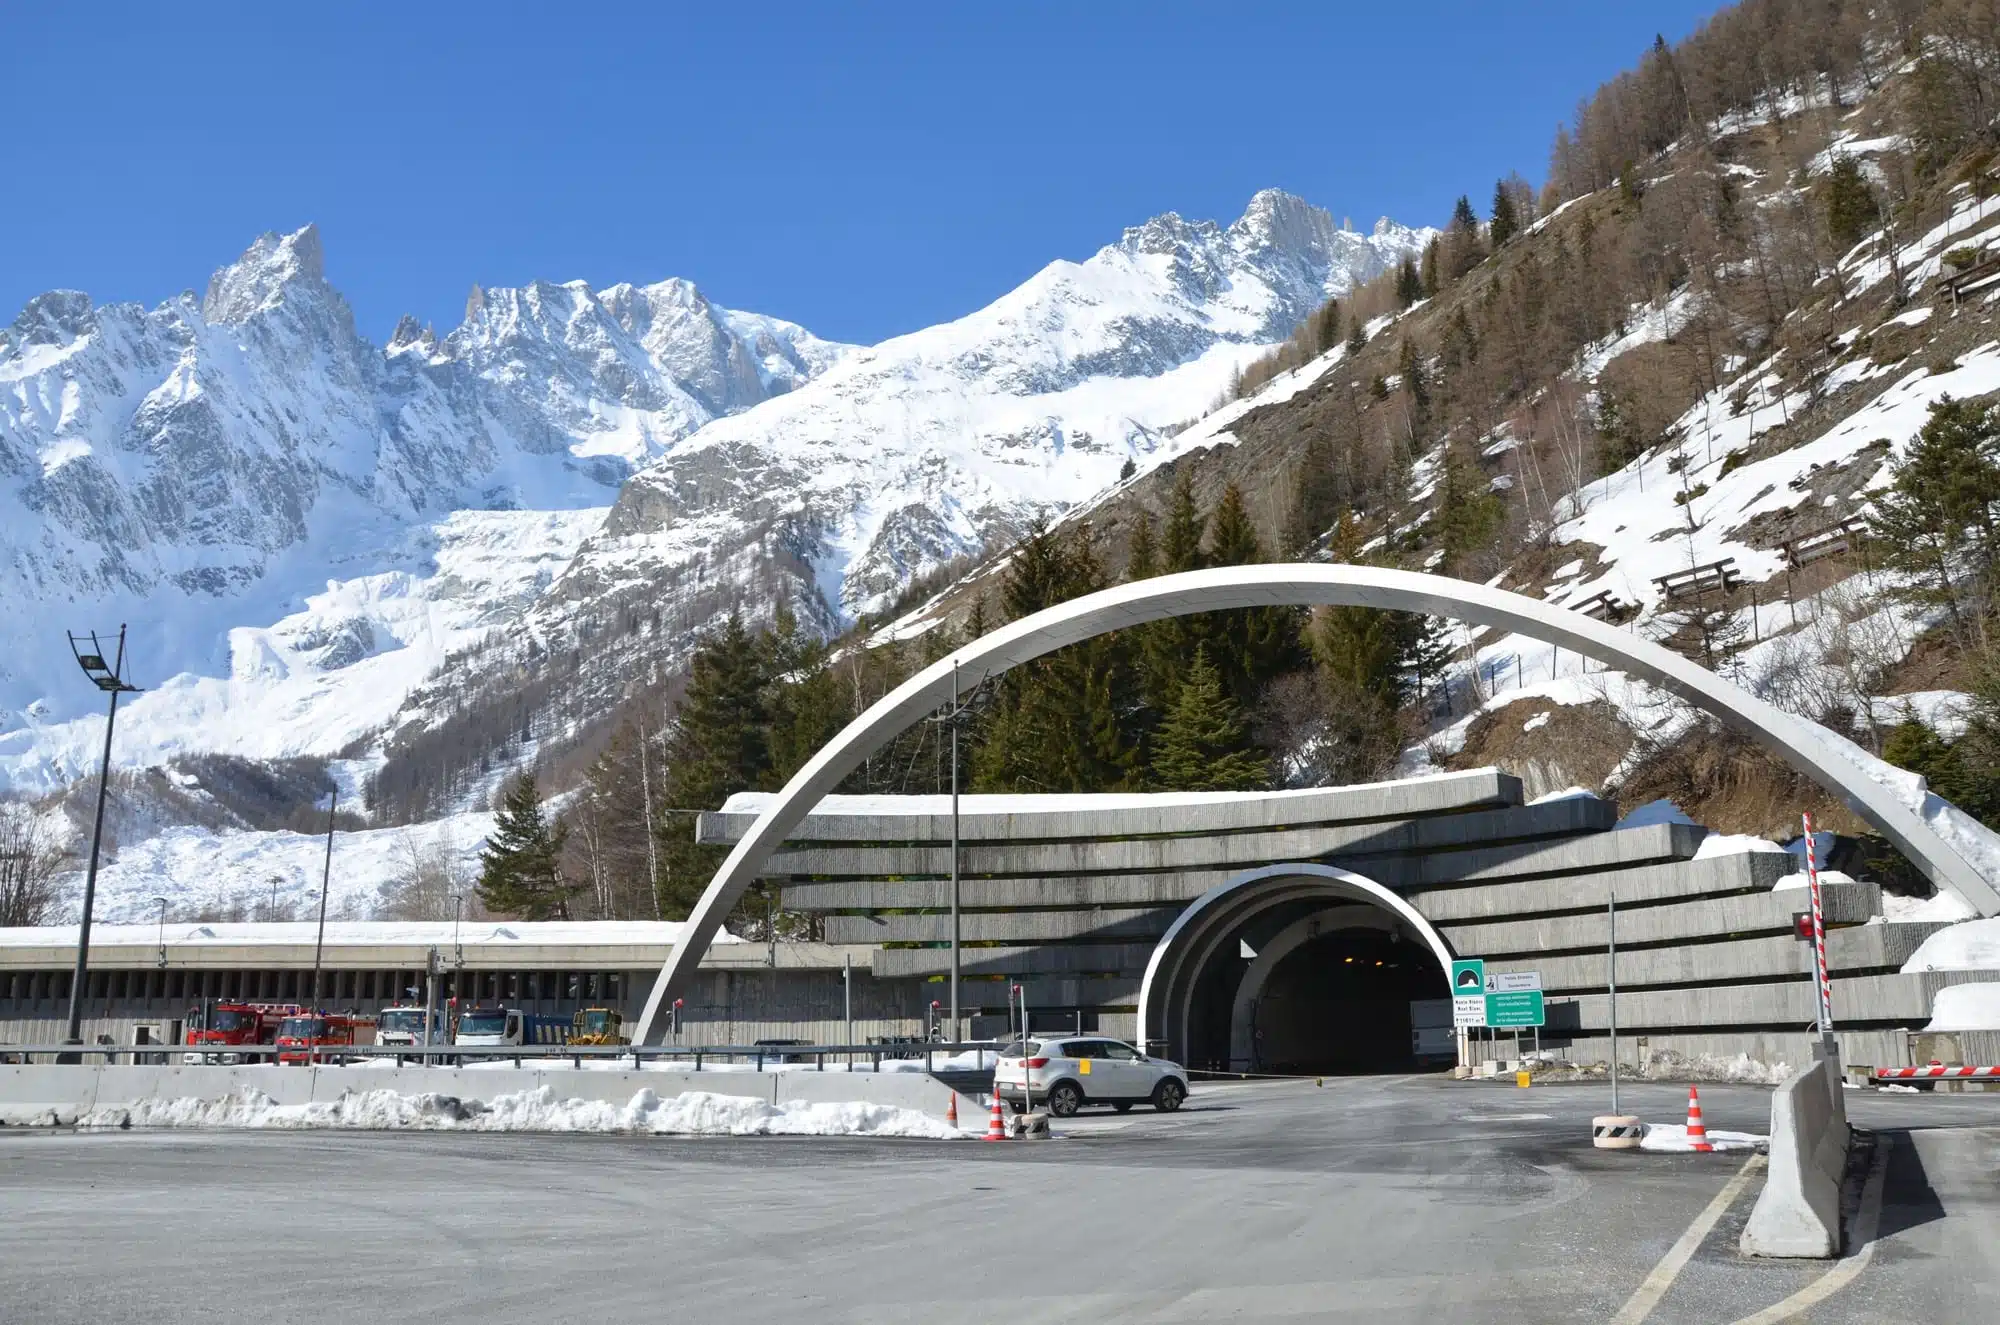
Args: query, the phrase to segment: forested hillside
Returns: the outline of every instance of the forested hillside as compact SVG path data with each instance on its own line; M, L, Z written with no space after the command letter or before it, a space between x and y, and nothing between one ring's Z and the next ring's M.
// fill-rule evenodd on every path
M776 786L828 734L916 667L997 623L1115 581L1201 566L1288 558L1375 561L1499 584L1628 624L1930 779L1936 790L1991 823L2000 817L2000 709L1993 593L2000 539L2000 342L1994 315L2000 19L1970 0L1747 0L1600 87L1556 134L1539 190L1516 173L1467 182L1450 224L1423 254L1319 310L1182 438L1193 450L1125 480L1097 501L825 648L788 626L761 637L734 624L703 647L685 696L651 698L589 766L572 766L570 860L615 910L683 911L715 862L691 841L691 816L735 789ZM967 732L967 786L1042 791L1289 785L1364 779L1441 763L1502 762L1542 791L1579 783L1636 803L1665 795L1716 828L1782 835L1803 806L1858 825L1785 768L1643 689L1532 644L1440 623L1347 610L1239 612L1160 624L1082 644L1007 675L981 698ZM942 787L944 728L925 723L855 777L854 790L925 791Z

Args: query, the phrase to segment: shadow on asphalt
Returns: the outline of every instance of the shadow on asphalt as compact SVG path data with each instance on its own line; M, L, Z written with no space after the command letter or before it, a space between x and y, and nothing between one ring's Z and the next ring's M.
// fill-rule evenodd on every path
M1931 1183L1919 1152L1911 1140L1909 1128L1875 1131L1876 1144L1889 1147L1876 1240L1880 1242L1906 1230L1944 1219L1946 1212Z

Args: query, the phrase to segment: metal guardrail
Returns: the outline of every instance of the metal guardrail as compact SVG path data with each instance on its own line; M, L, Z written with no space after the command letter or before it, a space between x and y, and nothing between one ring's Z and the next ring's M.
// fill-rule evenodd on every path
M925 1071L937 1071L938 1059L977 1051L997 1055L999 1041L910 1044L650 1046L634 1045L331 1046L313 1050L271 1045L214 1046L179 1044L0 1045L0 1063L83 1061L88 1056L138 1055L149 1065L183 1065L187 1056L197 1056L217 1065L273 1065L279 1054L308 1054L311 1064L277 1064L282 1066L349 1065L365 1060L393 1058L398 1069L414 1058L417 1066L459 1066L466 1060L566 1063L580 1069L584 1060L632 1060L635 1070L647 1060L678 1060L701 1072L705 1060L751 1061L759 1072L767 1066L810 1063L823 1072L829 1059L851 1064L864 1059L878 1072L883 1061L925 1061Z

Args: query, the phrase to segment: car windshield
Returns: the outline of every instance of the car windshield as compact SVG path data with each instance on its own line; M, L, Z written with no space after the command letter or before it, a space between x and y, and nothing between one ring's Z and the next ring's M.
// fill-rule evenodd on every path
M461 1034L502 1034L505 1029L505 1013L497 1011L481 1011L462 1014L458 1028Z
M230 1010L210 1010L205 1029L221 1032L234 1032L253 1028L255 1020L252 1014Z
M605 1030L609 1023L609 1014L601 1009L584 1013L582 1017L582 1027L589 1032L597 1032Z
M280 1031L281 1037L308 1039L324 1036L326 1025L324 1019L315 1017L289 1017L283 1021Z
M420 1009L391 1009L382 1011L379 1018L379 1028L383 1033L419 1033L423 1030L424 1012Z

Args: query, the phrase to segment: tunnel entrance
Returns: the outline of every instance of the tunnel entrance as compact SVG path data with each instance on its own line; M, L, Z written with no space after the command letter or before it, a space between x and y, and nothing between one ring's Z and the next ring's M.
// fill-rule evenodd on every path
M1449 998L1447 975L1424 946L1376 928L1336 928L1300 945L1279 961L1248 1003L1253 1070L1323 1074L1405 1071L1416 1066L1412 1037L1412 1002Z
M1141 990L1140 1019L1149 1052L1162 1052L1198 1071L1320 1074L1407 1071L1456 1059L1446 968L1454 955L1429 921L1399 893L1351 871L1315 862L1269 865L1239 875L1190 904L1157 945Z

